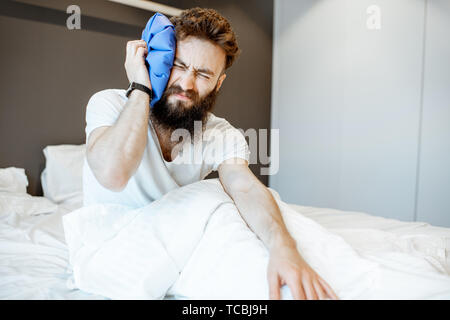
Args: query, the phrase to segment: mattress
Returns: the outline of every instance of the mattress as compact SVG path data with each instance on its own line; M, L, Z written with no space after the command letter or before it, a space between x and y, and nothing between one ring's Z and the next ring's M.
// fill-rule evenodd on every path
M81 206L81 198L77 200L55 206L53 210L44 214L33 214L15 211L0 205L0 299L105 299L104 297L89 294L77 289L73 289L69 280L69 256L63 232L62 219L64 215ZM329 230L339 235L357 251L363 254L391 255L400 252L421 257L440 273L450 275L450 262L449 258L450 244L450 228L442 228L419 222L405 222L375 216L359 212L344 211L326 208L291 205L294 210L312 219ZM43 197L33 197L34 200L42 200Z

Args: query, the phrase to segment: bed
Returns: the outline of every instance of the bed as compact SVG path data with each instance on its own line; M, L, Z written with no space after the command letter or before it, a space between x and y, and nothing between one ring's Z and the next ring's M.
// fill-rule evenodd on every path
M63 217L82 206L82 194L78 177L80 162L84 154L84 146L63 146L47 147L45 152L47 164L42 176L45 196L39 197L28 195L24 190L26 176L21 168L8 168L8 173L3 175L3 188L0 180L0 299L108 299L103 296L89 293L75 288L70 278L69 257L62 222ZM423 268L440 279L450 278L450 229L437 227L421 222L405 222L373 216L365 213L295 205L289 204L291 208L300 214L316 222L329 231L343 238L360 256L373 258L382 263L388 262L389 268L412 273L419 272ZM409 267L403 263L395 264L398 256L414 258L423 262L419 269L405 270ZM450 299L449 291L443 292L441 288L427 292L420 298L433 299ZM187 298L191 297L179 297L168 294L164 299Z

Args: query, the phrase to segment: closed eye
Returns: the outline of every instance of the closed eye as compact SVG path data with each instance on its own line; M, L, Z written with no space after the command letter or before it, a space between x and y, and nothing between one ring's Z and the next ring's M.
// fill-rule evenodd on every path
M198 73L196 74L203 78L207 80L211 79L210 78L210 76L206 74L202 73ZM188 69L184 66L176 64L172 65L177 68L179 68L183 70L184 70Z

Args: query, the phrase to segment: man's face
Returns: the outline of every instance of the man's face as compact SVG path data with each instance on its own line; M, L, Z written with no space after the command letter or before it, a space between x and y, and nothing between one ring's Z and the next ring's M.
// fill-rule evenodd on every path
M177 42L177 48L173 66L166 90L160 100L156 103L152 109L152 113L153 119L167 128L174 129L184 128L188 130L192 133L194 126L194 121L203 121L206 117L207 113L211 110L215 102L216 95L224 80L226 75L222 73L225 63L225 53L223 49L209 41L190 36L181 41Z
M225 60L225 53L223 49L209 41L190 36L181 41L177 42L176 54L167 87L177 87L181 88L182 92L171 94L168 98L169 104L175 105L179 101L184 108L188 108L192 106L196 99L199 100L203 99L214 89L218 90L226 76L225 74L220 75L224 68Z

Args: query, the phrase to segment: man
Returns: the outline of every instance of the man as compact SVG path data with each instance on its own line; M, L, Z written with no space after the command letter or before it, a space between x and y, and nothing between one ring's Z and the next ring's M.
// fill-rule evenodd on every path
M133 90L127 99L124 90L104 90L93 95L88 104L86 118L87 155L83 175L84 198L85 205L98 202L113 202L135 207L144 206L173 189L203 179L213 170L217 170L224 189L234 201L241 215L255 234L263 241L270 253L268 270L269 296L273 299L280 299L280 286L287 283L295 299L337 299L332 289L306 262L298 252L295 242L288 232L276 203L268 189L248 169L248 147L242 134L226 135L226 131L239 132L225 120L214 116L211 112L216 96L226 77L225 70L231 66L239 52L235 35L228 21L213 9L194 8L184 11L181 16L170 19L175 27L177 45L174 63L166 89L160 100L150 110L149 105L149 94L140 90ZM171 138L176 129L182 129L194 134L194 121L201 121L203 131L214 129L215 135L222 136L221 153L216 153L215 162L210 163L205 160L215 147L214 143L203 145L199 163L188 164L179 162L180 153L195 152L186 148L189 144ZM148 71L144 62L148 49L145 41L137 40L127 42L125 68L129 81L151 88Z

